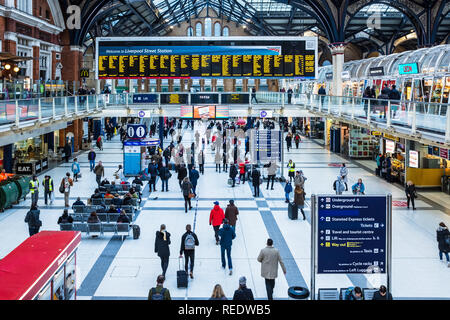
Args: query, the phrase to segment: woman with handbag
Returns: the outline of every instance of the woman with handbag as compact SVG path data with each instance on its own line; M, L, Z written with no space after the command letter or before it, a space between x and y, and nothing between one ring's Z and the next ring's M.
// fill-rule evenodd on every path
M414 199L417 198L417 192L415 186L412 181L408 181L406 187L405 186L405 191L407 198L407 206L408 210L410 206L410 201L412 204L413 210L416 210L415 206Z
M189 203L189 210L193 209L192 208L191 202L191 198L195 197L194 193L192 191L193 187L191 182L190 182L188 177L185 177L183 180L182 184L181 182L181 188L182 190L185 203L184 202L185 208L185 213L187 213L187 206Z

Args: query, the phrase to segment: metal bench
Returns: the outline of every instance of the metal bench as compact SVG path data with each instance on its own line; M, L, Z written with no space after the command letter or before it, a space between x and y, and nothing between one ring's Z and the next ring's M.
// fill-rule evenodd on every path
M81 205L74 205L73 207L73 211L76 213L81 213L85 212L85 207L87 206Z
M339 292L337 288L320 288L318 291L318 299L321 300L339 300Z
M93 236L100 236L102 233L102 224L100 223L87 223L87 231L88 235Z
M117 235L121 236L123 242L125 236L126 237L129 236L130 230L130 224L126 223L118 223L116 224L117 228Z
M372 300L374 293L380 289L372 288L364 288L362 289L363 293L364 300Z
M60 223L60 231L73 231L73 224L71 223Z
M105 204L104 199L100 198L93 198L92 201L92 205L101 205Z
M88 232L87 224L82 222L77 222L79 223L73 223L73 231Z
M109 222L108 215L107 213L97 213L97 215L100 221L103 222Z

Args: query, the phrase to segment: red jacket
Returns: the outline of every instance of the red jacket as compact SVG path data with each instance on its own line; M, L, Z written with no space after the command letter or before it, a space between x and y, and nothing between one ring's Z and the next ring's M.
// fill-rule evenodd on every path
M240 174L244 174L245 172L245 165L242 161L241 163L239 163Z
M218 205L215 205L210 214L209 223L210 224L212 223L213 226L220 226L222 223L225 216L223 209Z

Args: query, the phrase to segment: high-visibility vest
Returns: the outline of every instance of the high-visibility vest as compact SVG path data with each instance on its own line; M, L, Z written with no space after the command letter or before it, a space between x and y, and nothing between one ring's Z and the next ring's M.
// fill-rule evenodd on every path
M49 185L49 191L52 192L53 191L52 188L52 178L49 178L49 183L48 181Z
M31 187L30 188L32 195L35 191L36 189L38 192L39 184L39 180L37 179L36 181L32 180L30 182Z
M295 163L291 162L293 163L288 163L289 171L290 172L295 172Z

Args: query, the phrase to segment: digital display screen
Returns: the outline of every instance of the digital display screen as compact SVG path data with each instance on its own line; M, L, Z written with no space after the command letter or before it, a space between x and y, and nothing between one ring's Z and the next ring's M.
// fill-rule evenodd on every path
M215 118L215 106L194 106L194 114L193 118L196 119L211 119Z
M187 118L192 119L193 117L193 107L191 106L181 106L180 111L180 117L183 118Z
M193 40L189 37L181 41L178 36L174 41L167 42L167 38L128 38L98 38L97 70L99 79L122 79L181 78L241 78L245 77L258 78L316 78L316 64L317 38L308 37L285 40L281 36L274 39L247 37L250 40L212 40Z

